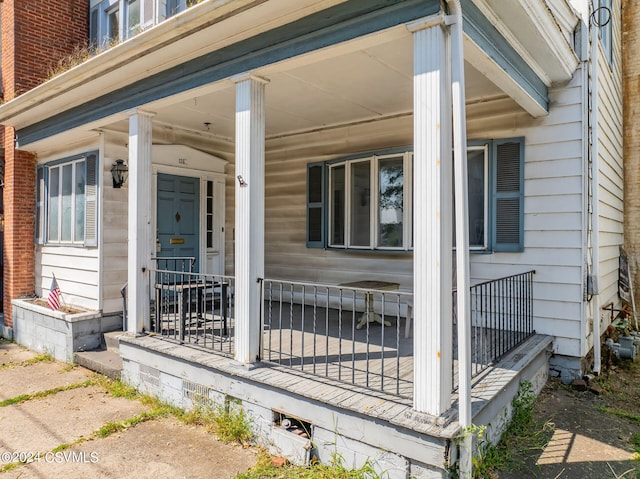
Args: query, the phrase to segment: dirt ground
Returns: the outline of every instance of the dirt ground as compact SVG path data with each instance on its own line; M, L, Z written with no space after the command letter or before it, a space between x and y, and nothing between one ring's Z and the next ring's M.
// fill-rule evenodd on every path
M534 410L540 442L547 447L531 447L527 441L522 440L520 447L517 438L512 445L512 461L505 470L495 475L501 479L569 479L580 478L599 479L640 478L640 463L636 455L640 448L640 359L636 358L634 362L628 360L618 361L613 365L605 365L602 374L588 382L602 388L600 395L589 390L579 391L554 379L550 379L536 402Z

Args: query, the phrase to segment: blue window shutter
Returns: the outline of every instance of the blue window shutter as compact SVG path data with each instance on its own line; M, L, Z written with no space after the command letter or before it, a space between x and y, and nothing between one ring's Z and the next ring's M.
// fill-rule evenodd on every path
M323 248L325 245L325 210L324 206L325 194L325 164L321 163L309 163L307 166L307 189L306 193L307 199L306 230L306 243L308 248Z
M87 155L85 163L86 171L85 202L85 237L84 242L85 246L95 247L98 246L98 205L99 163L97 154L93 153Z
M493 242L493 250L497 252L514 252L523 251L524 241L524 138L494 140L493 145L492 159L493 163L492 194L493 230L492 238Z

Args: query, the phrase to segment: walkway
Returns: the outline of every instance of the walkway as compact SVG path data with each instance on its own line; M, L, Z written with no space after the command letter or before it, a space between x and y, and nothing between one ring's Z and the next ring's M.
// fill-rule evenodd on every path
M211 478L230 478L252 466L256 460L254 451L239 446L222 444L202 427L188 426L173 417L155 417L145 420L151 408L137 400L117 397L105 387L104 378L80 367L74 367L53 361L0 339L0 479L57 478L111 478L130 477L159 479L164 478ZM15 464L27 460L33 460L28 464ZM128 423L136 427L121 427Z

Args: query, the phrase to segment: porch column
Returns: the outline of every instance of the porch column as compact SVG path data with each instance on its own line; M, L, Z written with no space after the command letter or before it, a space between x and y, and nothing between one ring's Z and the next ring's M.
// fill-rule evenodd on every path
M151 212L151 187L152 169L151 165L152 139L152 113L136 110L129 116L129 140L128 147L129 153L128 166L129 170L128 187L128 311L127 331L134 335L150 328L149 293L149 270L151 254L150 224Z
M244 363L252 363L260 358L261 321L260 278L264 278L264 196L265 130L264 95L266 80L247 74L236 78L236 113L235 164L236 168L235 191L235 360Z
M436 16L433 22L413 26L414 54L414 192L414 329L414 409L438 416L450 407L452 382L452 201L451 104L449 74L450 69L449 34Z

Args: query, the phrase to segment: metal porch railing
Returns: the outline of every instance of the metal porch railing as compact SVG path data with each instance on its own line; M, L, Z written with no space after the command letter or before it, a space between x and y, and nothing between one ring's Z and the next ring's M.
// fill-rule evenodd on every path
M496 363L507 353L535 333L533 326L533 306L532 291L534 270L476 284L470 287L471 333L471 357L472 377L476 377L492 365ZM453 368L454 388L457 388L457 343L456 290L453 294L454 308L454 319L453 340L454 362Z
M150 300L153 305L151 321L153 332L165 339L223 353L227 355L233 356L234 314L233 292L235 280L233 276L206 274L168 269L153 268L149 271L150 277Z
M412 294L398 291L383 291L332 285L326 285L265 279L263 283L264 314L263 360L335 380L404 397L412 397L412 340L403 337L407 300L411 298Z

